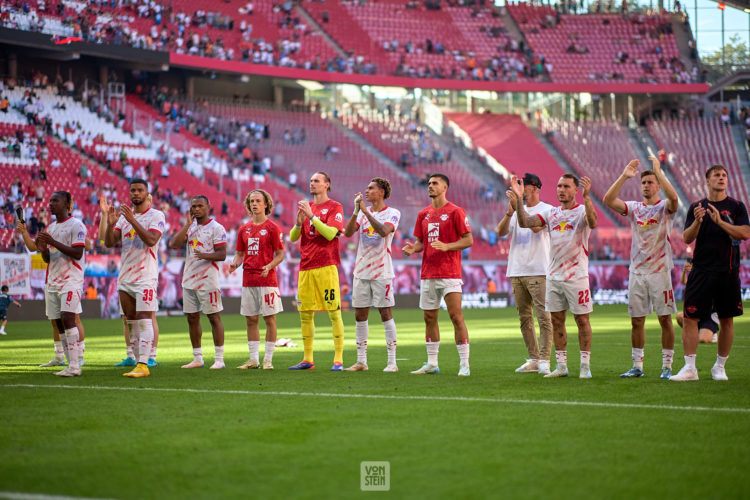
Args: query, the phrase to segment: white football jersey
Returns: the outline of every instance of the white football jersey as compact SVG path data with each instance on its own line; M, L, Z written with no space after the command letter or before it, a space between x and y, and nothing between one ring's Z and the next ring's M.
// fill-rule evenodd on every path
M200 225L194 220L188 229L187 236L187 247L182 284L183 288L195 290L217 290L219 286L219 267L217 262L195 258L195 252L210 253L215 251L217 247L225 246L227 242L227 235L224 227L212 218L207 224Z
M66 290L83 290L84 284L85 250L80 260L74 260L50 245L49 250L50 261L49 262L46 288L50 291L60 292ZM60 222L52 222L45 231L56 241L72 247L85 246L86 226L78 219L71 216Z
M630 220L632 231L631 255L630 272L637 274L651 274L663 271L670 271L673 267L671 244L669 238L673 225L675 214L667 211L666 200L661 200L653 205L647 205L642 202L631 201L625 202L627 211L624 215Z
M545 224L550 236L550 260L547 272L547 279L562 281L574 280L588 276L588 243L591 230L586 222L585 206L580 204L568 210L564 210L560 207L553 207L537 214Z
M146 246L128 221L122 215L113 228L121 233L122 249L118 283L148 283L158 281L158 260L157 255L158 243L152 247ZM140 214L134 214L136 221L148 231L155 231L161 236L165 228L165 217L162 211L151 208Z
M387 206L378 212L371 212L373 217L382 224L387 224L393 226L393 231L384 238L376 232L365 215L361 212L357 219L359 242L354 270L354 277L367 280L386 279L392 279L394 275L391 253L391 245L395 231L398 227L401 215L399 210ZM372 207L367 207L370 212Z

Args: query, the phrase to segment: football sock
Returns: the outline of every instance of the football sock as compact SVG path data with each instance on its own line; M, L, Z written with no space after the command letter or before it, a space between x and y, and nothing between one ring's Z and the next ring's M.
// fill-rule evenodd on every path
M84 359L85 349L85 340L80 340L78 343L78 358L79 364L83 363Z
M460 365L469 365L469 356L470 350L468 340L464 341L464 342L456 344L460 362Z
M691 354L693 355L685 355L684 357L686 366L692 369L696 369L695 364L696 358L696 354Z
M555 356L557 364L558 365L562 365L566 366L567 364L567 351L565 350L555 350Z
M140 332L139 339L139 362L147 365L151 350L154 336L152 319L138 319Z
M367 321L356 321L355 330L356 338L357 360L358 363L367 364L367 352L368 326L369 326Z
M383 324L385 331L385 335L387 350L387 364L396 364L396 354L397 340L396 325L394 319L391 318L390 320L383 322Z
M133 352L133 358L137 361L139 357L139 353L140 323L138 320L128 320L129 329L130 333L130 346Z
M728 358L728 356L724 357L724 356L717 355L717 359L715 365L719 367L724 368L725 366L725 364Z
M63 331L64 332L60 332L60 337L62 345L64 355L64 359L66 359L69 365L70 363L70 355L68 342L67 338L67 334Z
M133 350L132 344L131 344L127 346L126 353L126 357L130 358L134 358L135 357L134 352L134 348Z
M224 347L223 345L221 346L215 346L215 362L222 362L223 364L224 354Z
M252 361L257 363L259 359L259 349L260 341L248 341L248 345L250 354L250 361Z
M150 350L150 358L156 358L157 356L157 346L152 346Z
M642 348L635 348L635 346L632 350L632 355L633 367L643 371L644 349Z
M591 352L589 351L580 351L580 364L583 365L589 365L590 363L590 356Z
M674 355L674 350L672 349L662 349L662 351L663 367L667 368L671 368Z
M315 329L314 324L314 311L300 311L301 323L301 329L303 341L304 360L310 363L314 363L313 350L313 345Z
M342 318L340 309L328 312L332 326L334 349L334 364L343 364L344 329Z
M56 360L60 360L64 359L65 354L64 353L64 349L62 341L61 340L59 341L54 341L54 346L55 358Z
M68 346L68 362L70 367L74 369L79 369L78 351L79 333L78 328L74 326L74 328L66 329L64 333Z
M203 355L201 346L196 348L193 348L193 351L194 361L201 362L203 362Z
M271 341L265 341L265 346L264 361L271 361L273 357L273 355L275 348L275 342Z
M440 341L434 341L426 340L427 362L432 365L437 366L438 364L438 356Z

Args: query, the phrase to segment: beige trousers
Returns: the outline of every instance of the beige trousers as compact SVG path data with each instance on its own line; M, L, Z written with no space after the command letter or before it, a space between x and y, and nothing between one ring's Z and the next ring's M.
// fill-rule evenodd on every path
M545 311L546 280L545 276L526 276L510 278L520 321L521 332L529 354L529 359L544 360L550 360L553 340L552 335L552 325L549 312ZM537 342L532 307L535 311L540 331L539 345Z

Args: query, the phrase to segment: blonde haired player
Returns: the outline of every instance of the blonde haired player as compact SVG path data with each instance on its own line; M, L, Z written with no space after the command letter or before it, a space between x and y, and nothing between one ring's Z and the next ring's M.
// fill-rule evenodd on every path
M223 262L226 258L227 235L224 227L210 216L211 206L207 196L197 195L192 198L186 222L181 230L172 239L169 246L173 249L180 249L187 243L182 283L183 289L183 310L187 317L194 360L181 367L187 369L204 367L203 355L201 343L202 329L200 322L200 313L204 312L211 325L215 349L215 358L211 369L224 369L224 328L220 314L223 309L219 284L219 270L217 262Z
M635 159L628 163L620 176L608 190L603 199L608 207L628 218L631 224L632 236L628 298L628 311L631 317L632 368L620 376L624 378L642 377L644 373L645 319L652 311L656 312L662 331L662 364L661 379L668 379L671 375L671 370L674 353L674 329L671 316L676 311L671 275L673 266L671 245L669 239L679 201L678 195L661 170L657 155L649 156L652 163L652 170L644 170L640 174L642 201L623 201L617 197L625 181L638 175L639 160ZM663 189L667 199L661 200L658 193Z
M229 271L234 272L238 267L243 266L243 284L241 302L241 313L246 319L249 359L237 368L245 370L259 368L259 348L260 342L259 317L262 316L266 326L265 349L262 367L266 370L273 370L272 361L277 334L276 315L283 310L276 272L275 268L283 261L283 235L279 227L268 218L273 208L273 201L269 193L259 188L250 192L244 200L245 207L253 219L238 229L237 237L236 252Z
M309 187L314 202L304 200L298 201L298 209L295 227L290 231L290 238L292 242L300 240L301 257L298 284L298 309L300 313L304 352L304 360L288 369L293 370L305 370L314 369L313 349L314 331L314 312L321 310L327 311L332 325L334 346L334 360L331 371L343 371L343 353L344 331L340 303L340 287L337 267L340 263L338 238L343 229L343 208L341 204L328 198L328 193L331 189L331 179L325 172L316 172L311 177Z
M158 312L158 300L157 291L158 277L157 246L165 227L165 217L161 211L153 209L148 202L148 186L146 181L141 179L132 179L129 184L130 197L134 210L123 203L119 208L119 218L113 206L109 207L107 218L107 228L105 234L105 246L112 248L121 240L122 246L122 254L118 279L118 289L121 306L128 320L128 324L131 335L131 341L138 363L133 370L123 375L128 377L137 378L149 376L148 362L153 344L154 332L151 312Z
M349 237L358 232L359 242L354 269L352 304L355 309L356 329L357 362L345 371L368 371L367 359L368 319L370 307L375 307L379 309L385 332L388 360L384 372L397 372L396 353L397 336L391 308L395 305L394 294L392 287L394 272L391 255L391 243L401 217L400 211L385 205L385 201L391 194L391 185L387 179L376 177L368 184L363 200L362 192L355 195L355 206L354 211L345 228L344 234ZM370 207L366 206L365 202L371 203Z

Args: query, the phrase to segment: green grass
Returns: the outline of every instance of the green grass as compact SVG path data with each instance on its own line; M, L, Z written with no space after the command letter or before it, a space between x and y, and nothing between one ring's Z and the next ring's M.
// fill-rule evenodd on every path
M332 345L327 317L317 314L316 371L291 373L285 368L301 360L301 348L276 350L273 372L235 370L248 357L242 316L226 316L226 371L179 369L192 358L184 317L160 318L159 365L148 379L133 380L120 376L124 370L111 366L125 354L118 320L86 321L87 365L81 378L63 380L36 366L52 357L50 329L46 322L8 324L9 335L0 339L0 492L44 493L80 497L135 498L266 498L381 497L387 493L360 492L360 461L390 461L390 496L405 498L538 498L611 497L616 498L747 497L743 476L749 468L750 415L748 318L737 319L735 346L727 366L729 382L712 382L708 371L716 358L716 345L699 346L700 382L676 383L657 379L661 363L659 326L654 316L647 321L646 378L629 380L617 376L630 367L629 320L624 306L603 306L593 312L592 380L544 379L535 374L513 374L526 357L514 309L465 311L471 339L472 377L457 378L458 358L446 312L442 312L441 374L432 377L408 374L425 360L421 311L396 310L401 373L384 375L385 347L378 314L372 314L368 373L331 373ZM286 313L279 316L279 334L301 343L297 314ZM355 362L353 315L345 312L346 342L345 365ZM569 346L571 375L578 374L578 349L575 333ZM214 357L207 322L204 326L204 351L208 366ZM175 389L171 391L115 390L111 388ZM683 365L678 339L675 369ZM348 394L389 396L381 398L341 397ZM566 405L561 402L588 402L602 405Z

